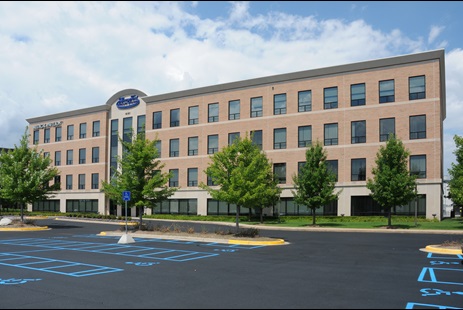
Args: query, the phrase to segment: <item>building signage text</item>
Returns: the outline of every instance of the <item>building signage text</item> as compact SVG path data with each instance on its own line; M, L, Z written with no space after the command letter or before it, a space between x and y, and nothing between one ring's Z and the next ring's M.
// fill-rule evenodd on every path
M45 128L54 127L58 127L62 125L63 121L54 121L56 122L52 122L44 124L37 125L32 129L36 130Z
M128 98L120 97L117 102L116 105L119 109L126 109L131 108L137 106L140 102L140 101L137 95L132 95Z

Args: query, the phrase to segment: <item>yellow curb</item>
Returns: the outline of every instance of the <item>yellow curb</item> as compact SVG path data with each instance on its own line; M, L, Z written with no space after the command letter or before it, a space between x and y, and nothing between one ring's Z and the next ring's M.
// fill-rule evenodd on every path
M96 235L100 235L105 236L106 234L106 232L102 232Z
M49 229L48 226L42 226L40 227L22 227L24 228L18 227L4 228L0 228L0 231L34 231L47 230Z
M252 245L278 245L285 244L285 241L282 239L277 239L274 241L253 241L243 240L231 239L227 242L230 244Z
M444 248L440 246L436 245L429 245L425 247L427 248L421 249L420 248L421 251L434 253L439 254L451 254L456 255L463 254L461 249L456 249Z
M130 226L134 226L138 225L138 222L128 222L127 225ZM126 225L125 221L124 223L119 223L119 225Z

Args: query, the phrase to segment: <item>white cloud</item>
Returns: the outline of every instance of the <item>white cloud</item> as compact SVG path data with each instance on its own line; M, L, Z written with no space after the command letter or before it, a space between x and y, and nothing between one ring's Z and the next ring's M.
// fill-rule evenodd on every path
M432 44L434 41L440 34L445 28L446 27L440 26L432 26L428 37L428 44Z
M250 14L251 2L229 3L228 18L202 18L187 12L207 4L200 2L81 2L0 2L0 58L2 62L0 73L0 146L11 147L19 141L29 118L104 104L114 93L126 88L136 88L150 95L247 79L411 53L429 49L427 43L445 47L448 41L435 42L445 29L441 26L432 26L427 42L420 37L410 39L401 28L385 32L362 20L322 19L308 15L295 15L275 11L263 14ZM463 133L460 117L463 111L463 53L460 48L447 52L447 118L444 125L451 133ZM446 134L446 145L452 144ZM446 166L450 157L446 151Z

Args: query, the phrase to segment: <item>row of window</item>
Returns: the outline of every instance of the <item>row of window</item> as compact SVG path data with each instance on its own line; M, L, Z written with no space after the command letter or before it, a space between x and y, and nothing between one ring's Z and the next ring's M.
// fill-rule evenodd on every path
M409 77L409 100L423 99L426 98L426 89L425 76ZM379 82L379 103L395 102L395 84L393 79ZM360 83L351 85L351 106L360 106L366 104L366 83ZM334 109L338 107L338 86L332 87L324 88L324 109ZM312 111L312 90L298 91L298 112L303 112ZM287 114L287 93L273 95L273 115ZM263 117L263 97L255 97L250 99L250 118ZM236 120L241 118L240 100L232 100L228 102L228 120ZM210 103L208 106L208 123L219 122L219 103ZM199 105L188 107L188 125L192 125L199 124ZM180 108L170 109L170 121L167 127L175 127L180 126ZM162 117L162 111L155 111L153 115L152 129L156 129L163 128Z
M94 121L92 125L92 137L100 137L100 121ZM79 126L79 139L83 139L87 138L87 123L81 123ZM67 125L66 140L74 140L74 125ZM61 125L60 127L55 127L55 142L59 142L62 141L62 136L63 134ZM44 128L44 143L51 143L51 128ZM34 131L33 141L34 145L39 143L39 130Z
M90 188L93 189L99 189L100 184L99 174L97 173L92 173L91 176L91 181ZM77 189L81 190L85 190L86 188L86 175L84 174L78 174L78 180ZM68 190L73 190L74 188L73 179L73 175L71 174L65 176L65 189ZM54 180L55 184L61 184L61 176L56 176Z
M426 139L426 115L409 116L409 137L411 140L416 139ZM351 144L362 143L366 143L366 120L351 122ZM382 142L387 140L390 134L395 135L395 118L379 119L379 141ZM324 124L324 146L338 145L338 123ZM312 125L298 126L298 147L303 148L312 145ZM287 128L275 128L273 134L273 149L287 149ZM207 135L207 154L213 154L219 151L219 134ZM180 138L169 139L169 157L180 157ZM198 146L199 144L199 137L196 136L192 137L188 137L188 156L194 156L199 154ZM256 145L262 150L262 144L263 130L251 131L252 141ZM232 144L235 139L240 136L240 132L228 133L228 143ZM158 141L157 146L160 158L161 156L161 142Z
M410 168L410 174L415 175L419 178L426 178L426 155L412 155L409 162ZM366 158L356 158L351 160L351 181L366 181ZM286 184L287 182L286 163L273 163L273 171L277 179L279 184ZM198 168L187 168L187 187L193 187L198 186ZM169 172L173 175L169 180L169 187L179 187L179 169L170 169ZM327 160L327 167L336 177L336 182L338 179L338 160ZM213 180L207 175L207 185L214 186ZM306 162L298 162L299 171Z
M100 159L100 151L99 147L92 147L91 162L92 163L99 163ZM80 148L78 154L79 154L78 161L79 164L86 164L87 162L87 152L86 148ZM66 160L65 164L68 165L73 165L74 163L74 150L67 150L66 153ZM55 151L54 158L54 165L56 166L60 166L63 164L62 161L62 156L61 151ZM44 156L50 157L50 153L45 151Z

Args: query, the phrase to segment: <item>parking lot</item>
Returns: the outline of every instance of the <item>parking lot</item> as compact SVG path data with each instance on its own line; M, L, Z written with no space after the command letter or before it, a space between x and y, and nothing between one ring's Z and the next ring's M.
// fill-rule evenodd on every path
M0 232L0 296L3 308L198 308L256 308L381 309L459 309L463 307L463 268L461 255L427 253L419 250L430 244L437 244L447 240L461 239L463 235L327 232L263 231L262 235L284 239L288 243L280 246L262 246L145 238L135 238L135 243L119 244L117 236L100 236L99 232L117 229L107 224L65 222L50 219L42 221L50 230L31 232Z

